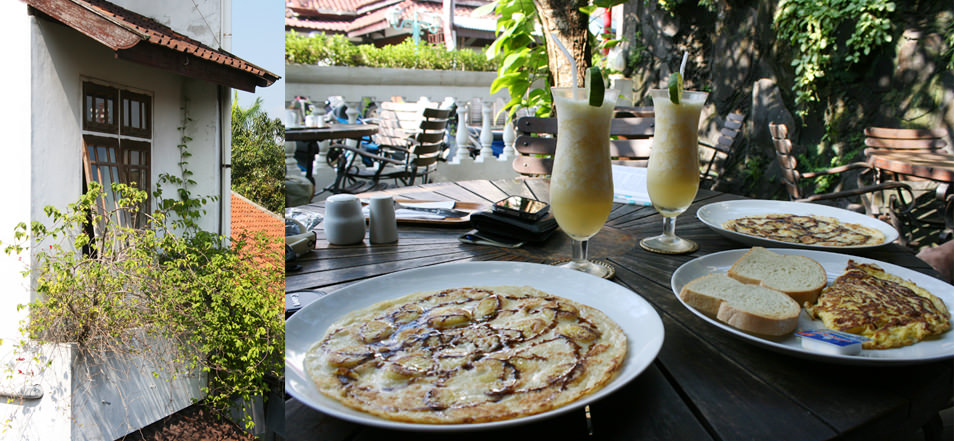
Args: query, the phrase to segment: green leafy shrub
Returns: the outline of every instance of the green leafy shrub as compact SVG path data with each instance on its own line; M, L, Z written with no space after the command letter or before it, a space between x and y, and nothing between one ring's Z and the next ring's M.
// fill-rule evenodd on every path
M846 72L879 47L892 41L892 26L890 17L895 8L894 2L887 0L784 0L779 3L774 20L778 40L788 42L792 50L792 64L795 76L795 103L803 116L807 111L807 106L819 101L819 96L828 96L834 87L841 83L838 78L831 78L834 72Z
M233 238L231 245L226 238L200 229L197 222L207 213L205 206L216 198L191 195L189 188L195 184L188 169L188 138L184 133L190 119L184 107L179 175L161 174L152 197L158 209L145 215L146 225L139 230L120 224L117 220L136 215L148 193L124 184L112 184L114 208L104 213L95 208L105 206L106 190L94 181L87 192L64 210L45 206L49 222L20 223L14 230L14 242L3 249L8 254L17 255L32 247L33 262L23 274L35 280L36 297L27 306L31 316L22 329L25 338L56 343L74 343L82 353L94 359L116 353L133 353L152 361L159 369L185 373L199 368L208 373L205 403L225 416L235 398L249 400L268 391L266 378L283 376L284 321L284 263L277 241L258 236ZM172 352L145 343L144 337L162 337L175 344ZM176 187L171 197L164 196L163 185ZM252 427L251 417L246 415L245 426Z
M423 44L416 45L409 39L395 45L389 45L378 48L372 45L355 45L342 35L332 35L316 34L312 36L305 36L291 31L285 34L285 50L286 62L298 64L315 64L335 66L358 66L392 68L480 71L491 71L495 69L495 64L480 53L467 49L448 51L443 46Z
M253 105L243 110L234 99L232 107L232 189L242 195L275 213L284 213L285 198L284 193L284 124L278 118L272 119L261 108L261 98L257 98Z

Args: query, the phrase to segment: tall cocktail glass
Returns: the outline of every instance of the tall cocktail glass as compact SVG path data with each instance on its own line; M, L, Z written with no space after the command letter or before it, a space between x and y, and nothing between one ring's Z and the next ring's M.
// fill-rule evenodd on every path
M668 254L680 254L695 251L698 247L697 243L675 236L675 218L690 206L697 192L699 183L698 131L701 110L707 98L708 92L684 91L678 105L670 101L669 89L651 89L650 93L653 100L655 124L654 131L654 139L647 170L647 189L654 207L663 217L663 233L657 236L641 239L640 244L643 248L653 252Z
M574 88L552 88L558 123L556 149L550 185L550 197L551 211L559 226L573 241L572 260L561 266L607 278L613 272L610 267L587 260L587 241L599 231L607 219L612 207L613 187L609 147L610 127L618 91L606 89L602 105L598 107L589 104L586 89Z

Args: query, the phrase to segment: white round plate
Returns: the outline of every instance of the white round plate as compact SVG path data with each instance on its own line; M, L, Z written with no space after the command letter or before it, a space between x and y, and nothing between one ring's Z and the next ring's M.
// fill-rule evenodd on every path
M733 263L750 249L741 249L720 252L697 258L682 265L672 274L671 287L677 298L686 308L716 327L748 341L764 347L804 358L824 360L838 363L864 365L907 364L927 362L954 357L954 329L938 337L900 348L877 350L863 350L859 355L846 355L822 353L803 348L799 338L792 334L777 340L771 340L741 331L706 315L683 302L678 295L683 286L696 278L713 273L726 273ZM829 283L843 273L850 258L860 263L876 264L889 273L915 283L943 300L950 311L954 304L954 287L940 280L906 268L872 259L822 251L789 249L771 249L781 254L790 254L806 256L820 263L826 270ZM825 328L820 320L812 320L803 308L796 331Z
M756 200L746 199L711 203L704 206L697 211L698 219L719 234L747 245L756 246L767 246L828 250L871 248L893 243L898 237L898 232L889 224L863 214L839 208L819 204L769 200ZM745 216L765 215L768 214L816 215L835 218L842 222L856 224L875 229L883 233L886 239L883 243L874 245L848 246L828 246L794 243L758 237L727 230L722 227L725 222Z
M358 423L392 429L430 431L472 430L497 428L536 421L582 407L615 391L639 375L655 358L663 344L664 330L661 319L651 305L639 295L621 285L579 272L540 264L513 262L465 262L440 265L404 271L366 280L343 288L305 307L286 321L285 362L285 390L304 403L324 413ZM325 335L328 327L346 313L386 300L421 291L470 286L490 286L494 285L525 285L600 309L621 326L628 339L628 352L620 373L605 387L570 404L544 413L509 420L475 424L414 424L388 420L349 408L319 392L303 371L303 360L307 351Z

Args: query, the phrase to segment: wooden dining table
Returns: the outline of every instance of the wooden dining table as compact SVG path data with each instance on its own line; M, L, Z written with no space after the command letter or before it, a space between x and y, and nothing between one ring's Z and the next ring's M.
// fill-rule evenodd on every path
M332 124L325 127L294 127L286 128L285 135L285 141L318 141L344 139L359 139L377 134L379 127L375 124Z
M319 127L294 127L286 128L285 135L285 141L298 141L307 143L307 148L296 148L295 158L304 169L306 178L314 183L313 177L315 156L323 149L326 155L333 148L341 146L344 140L352 140L356 144L363 140L370 140L370 137L378 133L380 129L377 124L347 124L342 123ZM347 161L340 161L336 170L336 178L323 190L340 191L344 175L342 169ZM321 161L324 156L319 156ZM338 142L332 145L331 142Z
M908 152L904 151L868 149L866 153L869 162L873 167L893 173L946 183L954 183L954 154L939 152Z
M662 318L665 340L655 360L640 375L611 394L582 408L539 421L503 429L453 433L413 432L372 427L330 416L290 396L286 401L286 438L297 440L524 440L528 439L561 440L599 439L604 440L896 440L925 427L926 434L940 436L938 411L950 404L954 390L954 362L950 359L904 365L846 365L769 350L715 326L688 310L671 290L670 279L674 271L687 261L721 251L748 247L717 234L696 218L696 210L709 203L743 198L736 195L700 190L692 206L678 218L676 233L699 243L699 250L687 255L656 255L637 246L638 239L661 232L662 219L651 206L615 204L604 228L591 240L590 256L611 263L617 271L613 281L647 300ZM461 243L457 238L470 228L465 224L400 224L397 244L329 246L319 226L316 250L298 259L299 270L286 273L286 292L319 296L380 275L451 262L482 261L512 261L546 263L569 256L570 242L560 231L543 244L512 249ZM396 199L427 201L448 200L488 205L511 194L549 200L547 179L503 179L431 184L387 190ZM906 248L894 244L847 253L895 264L935 277L937 273ZM298 208L322 212L322 202Z

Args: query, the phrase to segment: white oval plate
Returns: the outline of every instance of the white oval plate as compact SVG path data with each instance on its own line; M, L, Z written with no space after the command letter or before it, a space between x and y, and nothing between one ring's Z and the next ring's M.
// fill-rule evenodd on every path
M777 340L771 340L744 332L706 315L683 302L678 294L685 285L696 278L713 273L726 273L733 263L750 249L741 249L720 252L697 258L682 265L672 274L671 287L677 298L686 308L716 327L748 341L769 349L805 358L825 360L845 364L870 365L895 364L910 364L927 362L954 357L954 330L949 331L936 338L923 341L916 344L899 348L880 350L863 350L859 355L844 355L815 352L802 347L799 338L792 334ZM822 251L789 249L771 249L781 254L790 254L806 256L819 262L826 270L829 283L843 273L850 258L860 263L876 264L889 273L916 283L944 301L949 310L954 306L954 287L940 280L906 268L872 259ZM821 321L811 319L803 308L796 331L824 328Z
M747 199L710 203L697 210L698 219L719 234L747 245L756 246L769 246L795 248L841 250L879 247L894 242L898 237L898 232L889 224L863 214L835 207L811 203L768 200L756 200ZM764 215L767 214L784 214L825 216L835 218L842 222L857 224L881 231L885 237L885 242L876 245L844 246L837 247L787 242L743 234L725 229L721 226L727 221L746 216Z
M432 266L399 272L366 280L343 288L308 305L286 321L285 362L285 387L291 395L317 410L349 421L391 429L433 431L474 430L496 428L533 422L576 409L606 396L638 376L656 357L664 340L664 329L660 317L649 303L636 293L616 283L575 271L539 264L516 262L465 262ZM628 352L620 373L603 388L570 404L544 413L503 421L473 424L417 424L391 421L349 408L319 392L303 371L303 360L307 351L326 334L328 326L347 313L386 300L421 291L470 286L490 286L494 285L525 285L600 309L622 327L628 339Z

